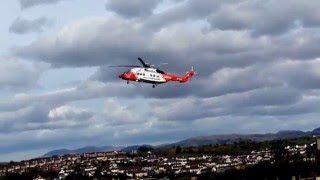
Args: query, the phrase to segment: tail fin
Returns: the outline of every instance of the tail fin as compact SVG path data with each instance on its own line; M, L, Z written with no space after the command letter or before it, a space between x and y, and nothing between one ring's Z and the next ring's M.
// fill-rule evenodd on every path
M181 83L189 81L196 72L195 71L194 72L193 65L190 71L189 71L183 76L181 82L180 80Z

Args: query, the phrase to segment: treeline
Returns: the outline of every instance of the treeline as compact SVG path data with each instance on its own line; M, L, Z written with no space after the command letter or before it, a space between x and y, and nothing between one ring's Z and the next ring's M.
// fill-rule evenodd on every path
M275 151L278 151L283 149L287 146L303 145L305 144L309 145L316 141L311 137L307 136L307 137L296 138L290 139L277 140L258 142L250 140L241 140L232 144L212 145L213 144L194 147L179 147L181 146L172 147L168 149L166 149L166 153L170 155L183 154L201 154L230 155L240 155L249 154L253 151L259 151L267 149Z

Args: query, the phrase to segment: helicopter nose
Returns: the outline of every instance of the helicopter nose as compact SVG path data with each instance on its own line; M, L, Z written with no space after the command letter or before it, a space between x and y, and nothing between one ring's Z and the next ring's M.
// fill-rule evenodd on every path
M121 78L123 78L123 74L122 74L118 76L120 77L119 78L123 79Z

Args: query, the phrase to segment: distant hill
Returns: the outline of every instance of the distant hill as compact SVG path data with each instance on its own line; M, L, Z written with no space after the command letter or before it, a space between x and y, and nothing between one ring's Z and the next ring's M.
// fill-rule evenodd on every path
M312 131L313 136L314 135L320 135L320 127L315 129Z
M150 147L154 148L163 149L175 146L188 147L195 146L199 146L213 144L211 145L231 144L235 142L238 142L242 140L250 140L259 142L264 141L268 141L280 139L286 139L297 138L305 136L320 135L320 128L317 128L312 131L305 132L296 130L284 131L280 131L276 133L258 134L233 134L217 135L201 136L189 138L178 142L155 146L147 145L135 145L124 147L107 146L99 147L93 146L89 146L73 150L63 149L54 150L47 153L42 156L45 157L49 157L54 155L73 154L79 154L91 152L101 152L108 151L121 150L125 152L131 152L140 148L138 147Z
M141 147L152 147L154 146L143 144L145 145L135 145L124 147L106 146L99 147L93 146L88 146L73 150L65 149L60 149L51 151L43 155L42 157L50 157L55 155L74 154L78 154L94 152L99 152L114 151L118 151L120 150L126 152L131 152L135 150L137 150Z
M51 151L43 155L43 157L49 157L55 155L73 154L79 154L93 152L99 152L110 151L121 150L122 148L123 147L106 146L99 147L93 146L88 146L73 150L65 149L60 149Z
M296 130L284 131L280 131L274 134L273 133L261 134L234 134L216 135L202 136L189 138L175 143L158 146L158 148L166 148L174 146L188 147L193 146L199 146L212 144L213 145L230 144L244 140L250 140L259 142L264 141L268 141L280 139L284 139L297 138L305 136L320 135L320 128L318 128L310 132L310 131L305 132Z
M290 131L280 131L276 133L276 135L279 139L280 138L284 139L288 137L288 138L292 138L290 137L294 136L306 135L306 133L310 134L308 133L310 132L297 131L299 130L294 131L296 130L292 130Z

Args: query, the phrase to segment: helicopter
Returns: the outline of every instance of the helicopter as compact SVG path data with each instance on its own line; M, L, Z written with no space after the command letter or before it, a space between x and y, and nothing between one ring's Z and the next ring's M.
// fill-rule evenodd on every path
M188 82L195 73L195 72L192 67L190 71L186 72L186 74L182 76L178 76L170 73L165 72L148 63L145 63L139 56L138 59L140 61L141 65L126 65L108 66L111 67L132 67L132 68L118 76L121 79L127 81L127 85L128 83L129 85L130 81L146 83L152 84L152 86L154 89L157 85L165 83L172 81L173 82L183 83Z

